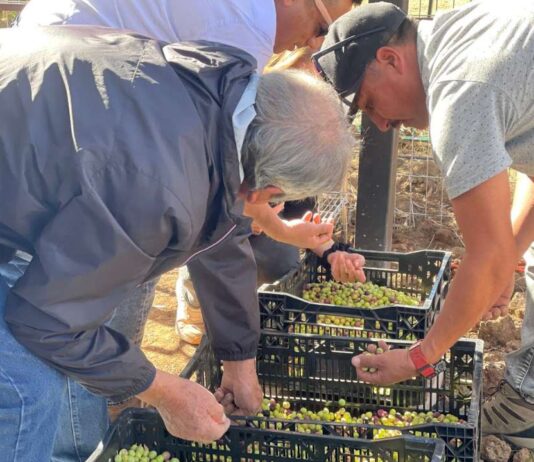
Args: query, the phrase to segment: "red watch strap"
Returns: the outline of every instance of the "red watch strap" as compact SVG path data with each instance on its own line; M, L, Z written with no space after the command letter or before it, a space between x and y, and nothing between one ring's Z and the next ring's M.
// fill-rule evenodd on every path
M427 378L434 376L436 371L434 366L428 362L421 349L421 341L418 341L409 348L409 355L418 373Z

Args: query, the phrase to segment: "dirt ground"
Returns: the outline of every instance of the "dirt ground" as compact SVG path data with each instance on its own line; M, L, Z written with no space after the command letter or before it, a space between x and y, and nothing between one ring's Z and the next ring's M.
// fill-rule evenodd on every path
M183 368L191 358L194 353L196 348L184 342L181 342L175 331L176 302L175 291L175 285L178 271L176 270L163 275L157 287L155 300L146 326L142 346L143 350L147 356L155 365L158 368L171 373L179 374Z

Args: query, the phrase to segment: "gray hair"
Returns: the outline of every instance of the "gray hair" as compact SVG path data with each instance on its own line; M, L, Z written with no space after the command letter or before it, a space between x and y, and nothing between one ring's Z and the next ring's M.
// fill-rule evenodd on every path
M330 86L309 74L301 71L288 70L265 74L260 79L256 100L256 117L250 126L242 149L242 160L246 182L251 189L260 189L270 186L278 187L284 192L280 200L296 200L341 188L355 144L355 140L351 133L350 127L338 96Z

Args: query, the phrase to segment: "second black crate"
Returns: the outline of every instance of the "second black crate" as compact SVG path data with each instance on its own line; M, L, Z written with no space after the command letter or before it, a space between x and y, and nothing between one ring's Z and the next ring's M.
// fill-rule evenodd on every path
M365 272L367 280L375 284L404 292L420 302L417 306L392 304L370 309L311 302L302 298L303 291L307 284L332 280L331 272L320 265L320 258L309 252L302 262L300 267L275 283L260 287L260 305L262 316L262 326L288 332L356 336L367 336L410 340L421 339L432 325L444 302L450 279L450 252L426 250L408 253L382 252L351 249L350 252L358 252L366 258ZM290 295L294 298L283 298L285 294ZM312 325L317 325L317 329L312 329Z
M418 340L424 337L433 321L434 311L429 309L417 307L396 305L369 309L370 308L347 307L314 303L286 293L260 292L258 296L262 329L270 329L282 332L293 333L369 338L378 338L408 340Z
M350 361L351 357L366 350L370 340L355 338L291 334L271 331L262 331L257 357L257 372L265 397L280 400L285 400L316 412L341 399L347 401L347 409L361 413L393 408L400 412L410 411L451 414L463 421L458 423L442 422L426 422L420 425L397 428L402 433L441 438L445 441L447 461L476 461L478 456L482 369L482 341L462 340L456 343L446 356L447 369L430 381L421 377L387 387L380 387L359 381ZM199 383L213 390L219 385L222 372L221 363L215 359L209 343L205 340L183 373L184 377L195 377ZM351 423L352 435L373 436L378 428L392 429L382 425L362 425ZM341 426L331 425L331 432L347 434L346 425ZM389 341L390 346L400 348L408 346L410 342L400 341Z

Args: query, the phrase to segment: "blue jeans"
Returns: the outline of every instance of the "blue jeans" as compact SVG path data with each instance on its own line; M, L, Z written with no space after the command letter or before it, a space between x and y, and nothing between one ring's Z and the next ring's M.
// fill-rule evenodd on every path
M61 401L66 388L66 377L44 363L31 353L14 338L4 320L5 304L10 285L20 272L16 266L3 264L0 273L0 434L0 460L12 462L35 461L50 461L59 420Z
M94 450L103 437L109 425L107 402L103 397L92 394L76 382L62 376L64 381L62 391L57 393L59 414L57 426L60 430L56 435L51 456L47 458L27 459L57 462L78 462L85 461ZM156 279L143 284L130 293L128 297L117 307L107 325L122 333L136 344L140 344L143 336L145 323L155 294ZM22 254L18 254L8 265L0 265L0 276L3 276L8 286L12 286L23 273L32 257Z
M526 285L526 300L525 313L522 325L521 338L521 348L507 355L506 360L506 381L527 401L534 404L534 244L533 242L525 255L526 265L525 271Z

